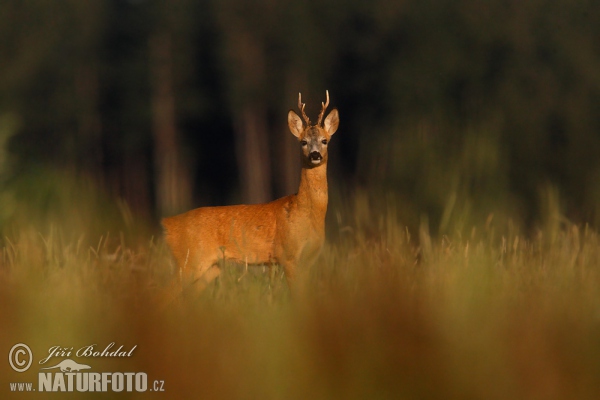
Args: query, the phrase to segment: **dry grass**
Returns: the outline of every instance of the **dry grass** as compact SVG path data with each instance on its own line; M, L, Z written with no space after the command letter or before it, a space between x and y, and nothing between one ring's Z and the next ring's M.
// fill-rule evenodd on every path
M129 246L127 237L102 238L95 246L62 239L58 229L44 236L27 229L1 241L0 253L0 347L5 355L14 343L27 342L38 359L53 345L76 347L96 343L100 348L113 341L128 348L137 345L133 358L90 360L96 371L147 371L149 379L164 379L166 393L130 393L129 397L236 399L330 399L335 398L550 399L599 398L600 388L600 237L589 228L572 226L545 230L529 240L514 229L501 233L485 227L462 237L432 239L424 228L414 238L389 215L370 228L346 229L339 239L326 247L318 264L305 274L301 289L291 297L279 269L270 274L259 268L246 272L242 267L226 266L219 281L200 295L178 292L177 277L161 240L149 240L141 245ZM37 381L37 367L18 375L3 362L1 397L9 395L7 381ZM81 397L99 397L85 392Z

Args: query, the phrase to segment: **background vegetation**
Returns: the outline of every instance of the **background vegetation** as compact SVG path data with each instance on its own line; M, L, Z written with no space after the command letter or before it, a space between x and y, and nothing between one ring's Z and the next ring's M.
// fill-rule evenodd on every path
M47 2L35 1L2 1L0 43L0 169L2 180L2 227L19 215L15 202L29 213L52 213L57 197L70 204L81 204L77 196L69 198L54 179L87 185L131 208L133 217L150 222L193 206L265 201L296 191L298 179L297 146L286 128L285 113L296 106L297 93L301 90L313 115L329 88L333 105L341 109L342 125L332 148L330 175L335 188L344 198L366 190L375 199L397 202L400 222L415 228L426 213L435 232L457 221L469 225L491 213L510 216L528 229L538 225L543 217L539 201L550 191L557 195L565 216L574 222L598 224L600 152L600 51L595 41L600 29L600 8L594 2L546 1L378 1L368 3L357 1L160 1Z
M7 0L0 2L0 288L0 352L6 353L15 342L29 343L36 355L57 344L68 346L116 342L140 349L132 359L95 361L94 368L109 371L139 370L166 382L167 396L221 398L598 398L600 363L599 333L600 114L600 6L593 1L531 0L285 1L193 0L27 1ZM219 281L200 295L183 294L160 235L159 218L198 206L262 202L297 191L299 172L298 148L284 118L301 91L310 116L316 114L326 88L341 115L341 126L331 145L329 161L330 201L327 224L328 243L319 262L306 273L299 293L291 299L279 269L272 274L225 264ZM18 375L0 362L1 392L8 395L8 382L34 380L37 370Z
M327 245L319 262L308 271L291 299L281 272L277 269L272 278L260 268L244 273L244 268L225 264L218 282L199 295L180 291L164 247L155 241L129 248L127 236L114 239L103 237L94 247L85 247L81 241L67 242L58 230L49 236L22 232L19 238L2 248L0 307L0 348L6 354L15 343L26 342L34 352L34 367L20 375L11 370L6 360L0 364L0 389L6 398L38 398L41 393L9 393L9 382L33 382L37 388L38 361L55 345L78 348L92 344L102 348L113 342L128 349L138 345L131 359L75 359L92 367L93 372L146 371L150 384L156 379L165 381L165 392L106 394L105 398L187 398L191 396L215 399L255 398L276 399L336 398L545 399L596 399L600 393L599 301L600 291L600 237L590 229L572 226L567 230L543 230L531 241L515 230L502 235L493 223L475 230L467 237L433 239L424 228L419 232L421 248L416 248L410 234L395 222L395 215L386 215L369 227L356 223L354 231L344 230L344 239ZM76 398L104 397L99 393L73 393ZM369 214L364 208L355 214Z

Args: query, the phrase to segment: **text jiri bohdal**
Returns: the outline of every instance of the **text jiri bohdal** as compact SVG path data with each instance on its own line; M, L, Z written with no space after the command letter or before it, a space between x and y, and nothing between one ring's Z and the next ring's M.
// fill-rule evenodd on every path
M49 360L54 357L58 358L63 357L72 357L74 355L78 357L131 357L134 351L138 347L135 344L129 351L123 350L124 346L122 345L113 350L116 342L112 342L102 350L98 350L97 344L87 345L80 348L73 353L74 349L73 347L52 346L49 350L49 355L45 358L39 361L39 364L44 364Z

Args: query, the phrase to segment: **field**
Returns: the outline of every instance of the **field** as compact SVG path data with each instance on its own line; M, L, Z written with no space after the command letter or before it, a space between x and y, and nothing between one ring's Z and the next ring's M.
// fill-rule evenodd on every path
M33 367L20 375L2 362L1 398L46 398L39 393L9 393L9 382L32 382L38 387L39 362L53 345L74 351L94 343L99 351L114 341L114 348L134 349L130 357L71 358L92 367L91 371L147 372L148 391L104 394L108 398L299 399L426 399L596 399L600 394L600 238L594 230L558 220L526 235L513 225L490 218L465 232L432 237L425 222L413 233L399 222L393 209L379 213L366 209L353 211L356 218L329 228L338 231L328 243L315 267L305 273L298 289L291 295L279 269L223 265L222 278L202 293L182 292L162 238L109 234L96 238L74 237L65 226L53 226L42 232L24 228L0 239L0 347L5 357L15 343L27 343L34 355ZM66 398L101 398L101 393L72 393ZM164 393L151 391L154 380L163 381ZM65 357L55 357L43 366L55 365Z
M311 0L307 1L185 0L42 1L0 0L0 97L0 399L53 399L396 399L493 400L600 399L600 1L412 0ZM165 243L158 220L195 207L267 202L303 187L316 193L299 214L293 202L278 216L311 215L301 221L314 226L327 188L326 243L315 265L300 265L297 285L289 289L282 268L221 263L221 276L202 290L184 285ZM300 182L317 159L327 163L327 186L323 175ZM272 227L259 221L239 235L243 242L252 234L268 235ZM225 238L225 222L202 225L220 228ZM327 131L307 128L315 122Z

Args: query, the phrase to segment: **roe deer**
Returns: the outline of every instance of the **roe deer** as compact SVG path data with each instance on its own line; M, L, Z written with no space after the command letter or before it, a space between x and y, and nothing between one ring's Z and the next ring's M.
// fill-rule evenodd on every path
M305 106L299 93L298 104L304 122L292 109L288 113L288 127L300 143L302 160L301 177L298 192L265 204L201 207L176 216L162 219L167 243L181 271L189 282L202 281L202 289L220 274L218 259L233 260L240 263L270 265L277 263L283 267L288 286L292 288L298 265L309 266L316 260L325 239L325 218L328 200L328 192L326 172L328 156L327 149L330 138L338 130L339 120L338 110L334 108L323 121L323 117L329 102L329 94L326 90L326 101L322 106L316 125L312 125L304 110Z

